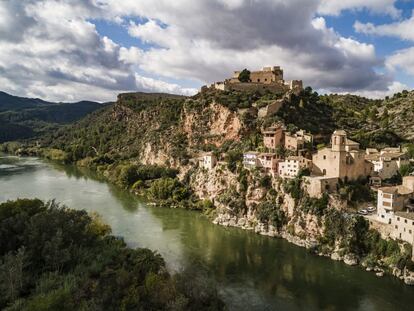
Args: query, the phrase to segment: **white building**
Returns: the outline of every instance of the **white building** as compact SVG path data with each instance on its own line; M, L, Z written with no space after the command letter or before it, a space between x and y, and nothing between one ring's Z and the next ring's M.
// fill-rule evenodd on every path
M285 178L292 178L296 177L299 173L301 169L310 168L311 168L312 164L312 161L301 156L292 156L287 158L283 161L279 162L278 171L280 177Z
M400 212L404 210L410 202L414 195L414 176L407 176L403 178L403 184L401 185L390 187L383 187L378 189L377 214L378 220L381 222L391 224L394 216L395 212Z
M409 160L406 154L401 152L390 152L382 150L380 153L376 153L367 155L366 160L372 163L374 167L374 172L376 172L381 179L388 179L392 177L397 174L402 165L406 165L409 164Z
M247 169L257 168L262 166L261 162L259 158L260 152L250 151L243 154L243 166Z
M201 166L206 169L209 170L213 169L216 166L217 162L217 158L213 153L209 152L210 153L206 153L201 157L200 162Z
M392 229L391 238L397 239L408 242L408 243L413 244L414 242L414 213L405 211L403 212L396 212L392 220Z

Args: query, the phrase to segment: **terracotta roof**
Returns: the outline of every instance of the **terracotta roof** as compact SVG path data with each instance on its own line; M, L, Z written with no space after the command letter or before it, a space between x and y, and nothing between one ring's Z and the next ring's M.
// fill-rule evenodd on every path
M378 189L382 191L382 192L392 194L398 194L405 195L413 193L413 190L401 185L397 185L399 186L387 187L383 187Z
M393 159L398 158L405 156L406 156L406 154L402 152L395 153L391 152L385 152L380 155L380 157L389 158Z
M402 218L411 219L409 220L414 220L414 212L395 212L395 215L400 217Z
M359 145L359 143L347 138L346 141L346 145Z

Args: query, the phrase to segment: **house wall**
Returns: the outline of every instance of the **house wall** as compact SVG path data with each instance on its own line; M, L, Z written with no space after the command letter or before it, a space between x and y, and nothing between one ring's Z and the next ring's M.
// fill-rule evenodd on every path
M216 165L217 164L217 160L215 156L211 155L207 155L203 157L203 166L204 168L209 170L213 169Z
M311 176L305 176L304 179L304 185L305 189L310 197L320 198L324 193L328 193L337 191L338 178L327 178L329 177L324 178Z
M414 220L405 218L402 216L398 215L394 215L394 216L392 220L392 225L393 231L392 229L391 236L392 238L402 240L412 244L414 241Z
M409 195L393 194L388 193L384 192L380 189L378 191L377 208L377 212L378 220L384 223L391 224L395 211L402 211L405 205L408 201L410 197Z
M274 134L264 134L263 137L265 147L271 149L275 149L282 144L283 140L283 130L282 128L278 128L275 132Z

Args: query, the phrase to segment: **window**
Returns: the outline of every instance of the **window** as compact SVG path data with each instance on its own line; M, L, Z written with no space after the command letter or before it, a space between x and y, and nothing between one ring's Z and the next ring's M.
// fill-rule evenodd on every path
M395 229L398 229L398 227L399 226L395 225Z
M412 230L410 228L409 233L410 234L412 234Z
M405 219L404 222L407 223L407 219Z
M383 202L382 205L387 207L391 207L391 203L389 202Z
M400 217L397 217L397 221L400 221Z
M260 79L257 79L257 82L260 82Z
M323 159L326 160L326 155L325 156L324 154Z

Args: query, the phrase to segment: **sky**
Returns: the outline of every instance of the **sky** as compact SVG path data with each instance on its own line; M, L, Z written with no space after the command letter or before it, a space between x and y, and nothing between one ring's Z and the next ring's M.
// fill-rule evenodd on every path
M192 95L203 85L230 77L233 71L243 69L258 70L265 66L279 65L283 68L286 80L297 79L321 93L351 93L372 98L381 98L403 90L414 89L414 0L173 0L0 0L0 90L19 96L36 97L52 101L77 101L81 100L114 101L118 93L131 91L162 92Z

